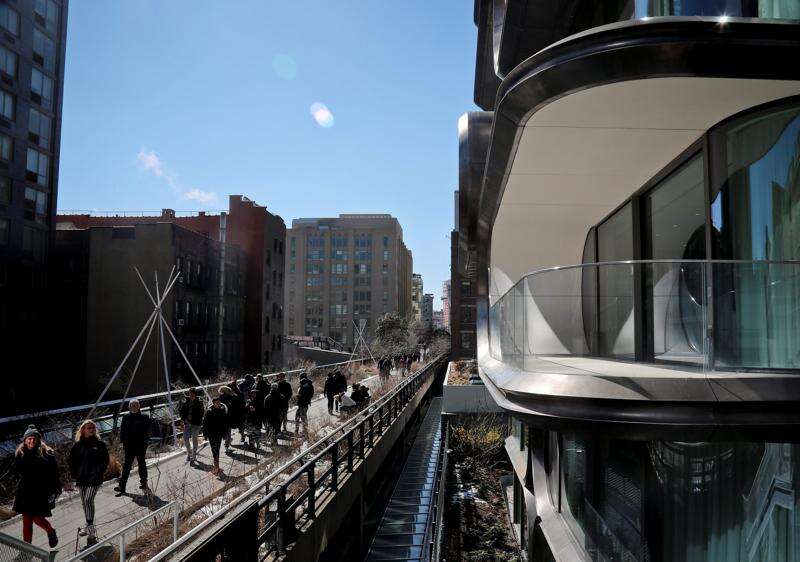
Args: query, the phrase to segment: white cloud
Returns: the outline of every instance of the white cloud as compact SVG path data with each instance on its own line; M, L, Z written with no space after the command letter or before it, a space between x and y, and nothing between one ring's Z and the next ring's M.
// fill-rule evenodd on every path
M217 200L217 194L213 192L207 192L196 188L191 190L184 193L183 196L184 198L197 201L202 204L208 204Z
M324 128L331 128L334 124L334 117L331 111L323 104L318 102L310 105L310 112L318 125Z
M217 193L204 191L196 188L185 191L179 187L177 180L177 175L169 171L155 151L144 147L138 153L137 158L143 171L150 173L159 178L164 179L169 187L177 194L181 194L183 198L195 201L203 205L206 205L217 200Z

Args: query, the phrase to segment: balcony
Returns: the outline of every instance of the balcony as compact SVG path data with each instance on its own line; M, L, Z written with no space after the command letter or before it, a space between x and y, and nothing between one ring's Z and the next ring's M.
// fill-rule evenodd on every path
M619 421L701 425L742 421L742 416L755 413L742 403L757 403L761 422L774 423L787 403L800 399L800 278L799 262L653 260L594 263L546 269L525 275L489 309L488 353L481 354L481 367L507 407L529 413ZM705 415L699 415L692 406L706 406ZM775 402L774 407L763 408L763 401ZM722 404L738 404L730 412ZM619 401L631 401L627 409Z

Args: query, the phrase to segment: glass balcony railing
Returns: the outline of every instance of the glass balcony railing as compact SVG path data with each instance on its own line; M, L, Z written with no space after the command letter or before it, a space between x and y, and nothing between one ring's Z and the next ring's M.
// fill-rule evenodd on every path
M655 377L662 368L724 373L757 370L797 371L800 367L800 262L712 261L653 260L586 264L542 270L526 275L490 307L490 350L492 357L525 370L545 370L568 373L626 374L632 361L637 363L637 373L642 375L640 363L651 363Z

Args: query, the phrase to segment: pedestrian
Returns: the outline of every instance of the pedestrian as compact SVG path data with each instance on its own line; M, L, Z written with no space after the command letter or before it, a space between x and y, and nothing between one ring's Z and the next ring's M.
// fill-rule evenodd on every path
M252 374L246 374L242 382L238 386L239 393L244 397L248 397L250 392L254 388L255 380Z
M248 437L250 450L258 450L260 442L262 422L261 411L263 407L258 405L257 400L257 392L254 390L250 390L249 398L245 405L244 421L245 435Z
M228 421L227 408L222 403L219 395L214 395L211 406L205 413L202 424L202 429L204 437L209 441L213 459L213 468L212 473L218 477L221 473L219 461L220 446L228 431Z
M226 454L229 454L232 440L232 432L234 428L238 428L242 436L242 443L244 440L242 426L242 404L239 395L229 386L223 386L219 388L220 400L227 410L227 420L228 424L224 438L224 441Z
M280 393L284 400L281 411L281 425L282 431L287 431L288 415L288 410L293 391L291 384L286 379L285 373L279 373L277 377L278 382L277 382Z
M336 388L337 394L341 394L342 392L346 392L348 384L347 378L341 370L337 369L335 373Z
M254 388L257 393L257 398L258 410L262 425L266 425L266 418L264 408L264 402L266 397L270 391L270 383L266 381L262 375L258 375L256 378L256 382Z
M295 416L295 433L299 435L299 429L301 421L303 422L304 432L308 436L308 409L313 398L314 394L314 386L304 371L300 376L299 387L297 397L297 410Z
M75 441L68 455L68 463L71 475L79 490L87 527L80 534L87 537L87 545L90 546L97 543L96 530L94 523L95 507L94 503L96 494L103 481L103 477L109 464L110 457L105 443L99 439L95 422L91 420L85 420L80 426L75 435Z
M346 392L342 392L337 396L336 400L338 404L338 410L341 416L352 411L356 408L356 403L352 396L348 396Z
M58 545L57 533L46 518L52 515L51 511L55 504L55 500L62 491L58 467L53 450L42 441L40 431L33 425L29 425L24 434L23 441L16 449L13 462L13 468L19 479L13 510L23 515L23 538L25 542L32 543L33 523L47 532L49 547L54 548Z
M146 452L149 441L151 425L151 418L141 412L139 400L133 399L128 404L129 413L122 417L120 433L120 441L123 447L124 461L118 484L114 489L121 496L126 494L126 485L135 459L137 463L141 490L148 491L147 476Z
M281 410L283 406L284 399L281 394L277 383L273 383L270 388L269 392L265 398L263 408L265 424L267 430L269 434L268 440L270 443L274 435L276 445L278 435L280 431L281 417Z
M196 462L197 458L198 442L198 437L202 428L204 412L204 406L198 395L197 389L190 387L187 397L182 404L180 408L180 416L183 423L183 439L187 454L187 462L190 463Z
M324 393L327 399L327 406L329 414L333 414L333 410L334 398L337 394L337 384L334 375L334 371L329 371L326 378L324 385Z

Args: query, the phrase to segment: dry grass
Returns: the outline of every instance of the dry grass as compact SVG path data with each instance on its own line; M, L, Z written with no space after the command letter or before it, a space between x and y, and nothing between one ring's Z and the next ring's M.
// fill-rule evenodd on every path
M471 376L477 375L477 362L473 360L459 360L454 363L448 378L448 385L468 385Z

